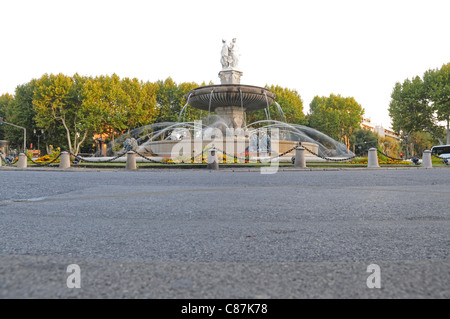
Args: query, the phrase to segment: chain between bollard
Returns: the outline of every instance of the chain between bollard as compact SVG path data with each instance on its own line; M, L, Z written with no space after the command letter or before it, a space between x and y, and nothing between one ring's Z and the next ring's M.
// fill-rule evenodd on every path
M155 163L161 164L161 162L159 161L154 160L136 151L135 153L141 157L142 158L150 162ZM192 162L193 161L195 161L195 158L201 155L203 156L203 153L207 152L209 150L214 148L212 147L205 149L200 152L199 154L191 156L189 160ZM167 164L177 164L179 163L171 162L167 162Z
M380 152L380 154L393 160L399 161L403 161L404 159L395 158L388 155L378 149L377 150L379 154ZM434 154L431 155L443 161L444 163L444 164L448 165L448 160L446 164L445 160L447 159L441 157Z
M70 155L81 162L81 161L91 163L109 163L121 157L127 153L127 151L125 151L110 159L103 161L93 161L87 160L87 159L72 153L70 153ZM160 164L162 162L154 160L153 159L142 154L136 151L135 153L142 158L149 162L156 163ZM190 160L194 160L197 156L201 155L206 151L207 151L212 148L209 148L204 150L200 153L191 157ZM178 163L174 163L168 162L168 164L176 164Z
M432 155L432 156L442 160L445 159L437 155L433 154Z
M393 160L399 161L403 161L404 159L395 158L388 155L377 149L378 153L380 153L380 154ZM449 165L448 162L448 160L439 156L435 155L436 154L431 154L431 156L435 157L441 160L442 160L442 161L445 165Z
M154 160L136 151L135 152L135 153L144 159L150 162L155 163L161 163L161 162ZM176 164L174 163L167 163L170 164Z
M57 157L50 162L46 163L40 163L36 162L31 158L30 157L28 154L26 156L28 160L29 160L34 164L39 167L42 167L49 166L54 163L61 157L61 152Z
M395 158L388 155L384 153L378 149L377 148L378 153L379 153L384 156L396 161L403 161L403 159Z
M339 162L343 161L347 161L356 157L356 155L354 155L350 157L342 159L335 159L323 156L309 149L301 143L300 142L300 146L304 148L307 151L313 155L326 160L328 161Z
M0 161L2 161L7 166L12 166L18 162L18 157L12 161L6 158L3 158L3 155L2 157L0 153Z
M443 163L444 164L448 166L449 164L449 160L447 158L443 158L437 155L433 154L432 155L432 156L437 158L441 160Z
M301 146L306 150L312 154L318 157L325 159L325 160L338 162L343 161L347 161L355 157L355 155L352 156L347 158L341 159L335 159L322 156L302 145ZM297 149L297 146L296 146L282 153L264 160L266 161L270 161L274 159L279 158L293 151L293 150ZM247 160L247 158L245 158L239 157L233 154L231 155L227 153L220 149L216 148L216 150L227 156L234 157L234 159L241 160Z
M268 161L272 161L274 159L279 158L291 152L297 148L297 146L294 147L289 150L285 152L272 157L268 159L265 159L266 162L266 160Z
M95 163L110 163L115 160L121 157L127 153L127 151L123 151L125 152L120 153L114 157L110 159L103 161L94 161L86 160L86 158L84 158L78 155L74 154L70 152L69 154L80 162Z
M228 157L232 157L237 160L246 161L250 159L246 157L238 157L238 156L234 154L230 154L218 148L215 148L217 151ZM295 149L297 147L294 147L289 150L285 152L272 157L264 160L270 161L277 158L281 157L289 153Z

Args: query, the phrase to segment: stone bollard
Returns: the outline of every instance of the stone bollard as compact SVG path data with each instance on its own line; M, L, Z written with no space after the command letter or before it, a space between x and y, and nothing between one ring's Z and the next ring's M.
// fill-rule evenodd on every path
M135 170L137 169L136 160L136 153L132 151L129 151L127 154L126 169L129 170Z
M370 148L368 151L368 168L378 168L380 167L378 163L377 149L375 148Z
M219 166L217 155L217 151L214 149L210 149L209 152L207 163L207 169L216 170L220 167Z
M58 166L62 169L65 169L70 168L71 165L70 160L70 154L67 152L61 152L60 161L60 165Z
M27 168L27 157L24 153L20 153L19 156L17 167L18 168Z
M296 148L295 156L294 167L299 168L306 168L306 167L305 148L304 148L300 146Z
M425 150L423 153L422 162L422 166L425 168L432 168L432 161L431 154L431 150Z
M2 167L2 163L3 161L1 155L0 156L0 167Z

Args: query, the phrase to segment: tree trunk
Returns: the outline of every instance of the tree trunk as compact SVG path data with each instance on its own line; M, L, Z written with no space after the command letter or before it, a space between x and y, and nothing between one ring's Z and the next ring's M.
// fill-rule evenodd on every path
M447 120L447 133L446 144L449 145L450 145L450 120Z
M405 143L406 153L406 158L410 157L409 156L408 149L408 143L407 139L405 139Z
M63 125L65 129L66 130L68 143L69 149L70 152L73 153L72 143L71 138L70 131L66 124L64 119L61 119Z
M76 154L78 154L80 150L81 145L83 144L87 137L87 131L85 131L85 132L81 140L82 141L79 141L76 145Z
M435 132L431 130L427 127L426 126L425 131L429 133L438 141L440 145L443 145L444 144L442 140ZM447 136L447 145L448 143L448 135ZM447 129L447 134L448 134L448 130Z

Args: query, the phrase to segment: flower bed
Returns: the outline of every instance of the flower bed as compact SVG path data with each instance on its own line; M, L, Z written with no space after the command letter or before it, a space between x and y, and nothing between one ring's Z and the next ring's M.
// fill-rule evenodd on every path
M379 165L411 165L411 162L407 161L403 161L395 160L383 156L379 156L378 161ZM352 164L367 165L368 163L368 158L366 157L357 157L346 163Z
M60 161L60 159L57 157L60 155L61 151L59 147L56 149L52 149L51 153L40 157L35 160L32 161L35 163L40 164L55 163L59 163ZM32 156L29 151L28 154L28 161L31 162L30 159L31 157L32 159ZM54 159L58 158L57 160Z

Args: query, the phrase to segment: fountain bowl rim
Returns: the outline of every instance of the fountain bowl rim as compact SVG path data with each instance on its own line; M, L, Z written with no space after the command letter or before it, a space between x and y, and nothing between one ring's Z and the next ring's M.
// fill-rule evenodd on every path
M257 89L269 93L273 98L275 97L275 93L271 92L268 88L253 85L241 84L215 84L217 85L212 85L202 86L192 89L188 94L184 95L187 96L194 91L198 91L203 89L214 88L231 88L229 87L242 88Z
M213 96L223 94L236 94L241 92L244 96L244 104L247 104L247 100L244 95L249 95L254 96L249 101L254 104L248 106L247 110L254 110L261 109L267 106L267 101L269 105L273 104L276 98L276 95L268 89L263 87L251 85L239 84L222 84L218 85L212 85L197 87L184 96L190 105L199 109L208 110L209 108L207 101L203 98L204 101L198 100L198 96L209 96L213 91ZM213 100L211 110L214 111L218 106ZM239 106L239 103L234 103L227 106ZM235 102L237 101L236 98L230 98ZM255 95L260 97L255 100ZM223 99L221 98L221 102L223 107Z

